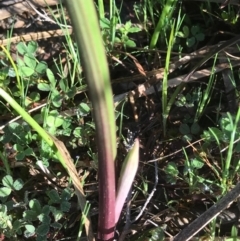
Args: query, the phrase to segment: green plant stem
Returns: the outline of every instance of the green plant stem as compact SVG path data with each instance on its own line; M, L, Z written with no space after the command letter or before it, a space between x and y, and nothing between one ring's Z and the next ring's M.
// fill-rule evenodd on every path
M214 77L214 71L216 63L217 57L217 53L214 59L213 67L212 68L212 72L208 82L206 90L205 90L201 101L199 102L197 110L194 118L194 122L197 122L200 118L202 114L204 109L207 105L209 102L211 98L211 93L213 89Z
M227 187L226 185L229 178L229 170L232 158L233 153L233 149L235 138L237 127L239 123L240 119L240 108L238 108L238 111L235 120L234 124L232 123L233 126L233 129L231 135L228 151L226 161L224 168L223 175L222 183L224 187L225 190L223 191L227 191ZM231 122L232 122L232 119L230 114L228 113L229 118Z
M17 111L28 124L39 134L46 143L56 151L56 154L63 167L67 169L67 167L64 159L61 154L58 150L54 143L54 142L47 132L25 111L12 97L1 88L0 89L0 96L1 96L10 104L13 109Z
M114 161L116 157L116 131L113 99L107 60L105 54L105 50L103 44L96 13L93 1L79 0L73 0L65 2L74 27L76 39L81 55L84 71L86 76L93 108L93 113L96 129L98 153L99 177L99 208L98 231L98 240L112 240L114 236L115 222L115 174Z
M104 9L104 5L103 0L98 0L98 5L99 15L100 19L102 19L106 16L104 16L105 12Z
M163 124L163 128L164 136L166 136L167 126L166 128L167 123L168 113L169 113L167 101L168 86L168 82L167 84L169 70L170 60L172 48L174 42L174 38L175 20L173 24L172 23L172 28L169 40L169 43L167 53L165 66L164 70L164 74L162 86L162 100Z
M83 228L86 218L87 214L88 215L90 208L91 205L90 205L87 201L84 209L82 213L82 217L81 218L79 230L78 234L77 239L76 241L80 241L80 240L82 233Z
M166 0L166 2L164 5L161 16L160 17L157 25L152 36L150 44L150 49L152 49L156 47L157 42L159 38L159 35L165 31L166 30L166 26L167 20L170 21L172 16L173 11L177 2L176 0Z
M23 87L21 84L20 77L16 66L8 50L2 45L1 44L1 48L2 48L4 52L7 56L15 72L17 81L17 86L19 90L22 97L24 96L24 92Z
M0 150L0 157L3 163L5 170L6 168L6 173L7 175L11 175L12 177L12 172L7 158L6 155L6 153L2 153Z

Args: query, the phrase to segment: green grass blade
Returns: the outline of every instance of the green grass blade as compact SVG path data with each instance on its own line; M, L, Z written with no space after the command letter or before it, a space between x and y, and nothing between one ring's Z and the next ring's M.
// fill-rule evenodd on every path
M164 33L164 32L166 29L166 25L167 21L170 21L171 19L172 14L174 9L177 2L176 0L166 0L166 2L164 5L164 9L163 7L162 13L160 17L157 25L152 36L150 44L150 49L151 49L155 48L160 34Z
M172 48L174 41L175 21L172 25L172 28L169 40L169 44L167 52L166 61L164 72L163 82L162 87L162 109L163 115L162 113L163 119L163 128L164 136L166 136L166 131L167 129L166 124L167 126L168 110L167 96L168 90L168 77L170 61L171 54Z
M230 171L230 167L233 154L233 150L236 133L238 124L239 124L240 118L240 109L239 107L234 123L232 123L233 127L230 139L229 148L228 147L227 157L225 163L223 174L223 180L222 182L225 189L226 191L227 187L227 182L230 178L231 180ZM231 115L228 113L227 113L231 122L233 122Z

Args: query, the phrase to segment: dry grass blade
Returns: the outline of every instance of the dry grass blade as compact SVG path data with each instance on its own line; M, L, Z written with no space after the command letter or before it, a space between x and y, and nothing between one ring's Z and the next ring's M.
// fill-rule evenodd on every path
M0 1L0 20L2 20L17 14L21 15L24 12L31 12L32 10L31 8L26 1L18 0L3 0L5 1ZM61 0L30 0L30 1L34 6L39 7L43 7L55 5L62 2Z
M86 203L86 201L83 189L81 183L80 179L79 179L77 171L73 163L70 155L63 142L57 139L56 137L49 135L51 137L55 144L58 150L61 154L65 161L67 171L69 175L72 180L75 190L76 194L78 198L79 204L82 211L84 210ZM89 215L87 215L85 221L85 228L88 238L88 240L92 240L91 241L95 240L93 233L90 219Z
M18 43L22 41L26 42L34 40L34 41L42 39L47 39L47 38L63 36L67 34L69 34L69 36L72 32L72 29L63 30L61 29L57 29L59 30L55 30L40 32L34 32L23 35L10 38L2 40L0 40L0 45L1 45L5 46L10 43Z
M221 5L220 7L221 9L227 6L230 2L230 0L225 0Z
M162 87L160 82L163 78L163 74L164 73L160 72L156 74L150 79L151 80L145 83L138 86L135 90L115 96L114 98L115 106L116 106L125 98L129 96L134 96L135 99L141 97L145 95L149 95L155 92L155 90L151 83L157 83L158 85L158 90L161 91ZM188 78L187 79L187 75L184 75L173 78L168 80L168 87L175 87L179 85L184 82L189 82L196 81L200 79L211 75L212 73L212 68L206 68L208 69L203 69L195 72ZM217 73L224 70L225 69L230 68L230 67L229 63L221 63L223 64L216 65L214 71L215 69L214 73ZM232 68L240 65L240 61L232 61L231 64Z
M195 66L194 67L189 74L185 77L184 82L187 82L188 80L194 72L210 59L214 56L220 52L224 50L228 47L235 44L240 41L240 35L238 35L233 38L225 42L212 51L205 57Z

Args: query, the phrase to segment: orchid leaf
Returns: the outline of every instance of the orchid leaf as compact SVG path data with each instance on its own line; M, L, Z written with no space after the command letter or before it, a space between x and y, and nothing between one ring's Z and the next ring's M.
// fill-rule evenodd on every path
M105 51L99 26L99 22L93 0L89 1L83 0L73 0L65 2L74 29L76 40L79 50L84 71L89 89L90 98L92 102L93 112L93 116L95 121L96 133L96 140L98 152L99 189L99 207L98 230L98 241L112 240L114 238L115 222L115 200L116 196L115 191L115 167L114 163L116 156L117 149L116 144L116 129L114 108L113 95L110 80L110 75Z
M133 147L129 152L125 159L121 170L120 177L118 183L115 211L115 222L117 223L118 220L122 210L123 205L131 187L138 168L139 158L139 139L136 139Z

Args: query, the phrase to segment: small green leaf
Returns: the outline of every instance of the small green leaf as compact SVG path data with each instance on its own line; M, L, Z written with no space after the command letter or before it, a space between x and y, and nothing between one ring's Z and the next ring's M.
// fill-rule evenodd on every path
M46 234L50 231L49 230L50 225L48 224L43 224L45 223L42 224L37 228L36 233L41 236L43 236L48 235Z
M201 160L197 158L195 158L191 160L191 167L194 168L199 169L203 167L204 166L204 162Z
M30 56L27 54L25 54L24 57L24 61L27 66L32 69L36 69L35 68L37 64L35 57L31 56Z
M194 35L195 36L198 32L199 34L200 29L198 25L195 25L191 27L191 31L192 35Z
M49 205L45 205L42 209L42 213L46 215L49 215L50 211L50 209Z
M165 230L167 225L166 224L164 225L163 223L163 228L161 227L154 228L150 231L151 237L149 240L150 241L159 241L164 240L165 235L164 234L164 230Z
M38 85L38 89L42 91L50 91L51 90L51 86L49 84L45 83L39 83Z
M15 221L14 219L13 225L13 229L17 231L18 230L23 226L22 222L20 222L17 218Z
M25 226L26 230L30 233L34 233L35 231L35 227L33 225L27 224Z
M31 201L30 199L29 206L32 210L33 211L34 211L38 214L39 214L43 213L41 211L41 207L40 202L36 199L32 199Z
M165 172L170 175L175 176L177 176L179 173L176 163L172 162L169 162L166 168L165 167Z
M234 127L230 122L228 125L227 123L224 127L224 131L228 133L231 133L233 131Z
M70 199L71 197L71 193L69 189L64 189L61 195L61 200L65 200L66 201Z
M37 92L32 92L29 94L29 98L34 102L36 102L40 100L40 94Z
M27 230L25 230L24 233L24 237L28 239L29 238L35 235L35 232L31 233Z
M24 66L20 68L19 71L20 75L23 77L29 77L33 75L34 74L34 70L33 69L26 66Z
M0 197L5 197L9 196L12 190L12 189L7 187L4 187L0 188Z
M195 35L195 37L197 40L198 41L203 41L205 39L205 35L203 33L199 33Z
M131 21L127 21L124 26L125 30L127 30L128 31L131 27L132 24Z
M14 69L10 67L8 70L8 73L7 73L9 77L16 77L16 74ZM6 80L7 80L7 79L6 78Z
M66 79L62 79L59 81L59 85L62 91L65 92L66 92L68 87L66 81Z
M13 180L12 176L8 175L4 176L2 180L2 184L6 187L12 188L13 186Z
M228 21L229 17L229 14L225 11L224 10L221 14L221 16L224 21Z
M38 235L36 238L36 241L48 241L47 237L46 236L42 236Z
M18 144L14 144L13 146L14 150L19 151L17 152L22 152L24 149L22 145Z
M26 210L25 212L24 210L23 216L25 220L32 221L36 221L37 219L38 214L34 211L30 210Z
M35 69L36 72L43 75L43 73L44 75L47 69L47 63L42 61L38 63Z
M51 218L49 216L43 213L42 213L39 215L38 216L39 221L45 224L49 224L50 226Z
M198 123L193 123L191 126L191 133L195 135L199 134L199 133L201 129Z
M189 48L193 46L196 42L196 41L195 37L189 37L191 38L187 38L186 43L187 47L189 47Z
M180 133L184 135L189 134L190 133L190 129L188 125L186 124L181 124L179 128Z
M56 90L55 89L52 93L51 98L52 102L55 107L60 107L62 105L63 99L59 92Z
M114 43L117 44L122 43L121 39L118 37L117 36L114 40Z
M32 148L29 147L24 150L25 156L29 156L33 154L33 152Z
M62 117L57 117L49 115L46 119L46 122L49 127L55 127L55 128L59 127L63 124L64 120Z
M18 178L20 179L16 179L13 184L14 189L17 191L21 190L23 187L24 183L23 183L22 179Z
M186 102L186 98L183 94L179 94L177 98L177 101L175 103L176 106L180 107L185 106Z
M202 137L207 140L210 141L215 141L215 138L212 133L213 132L216 137L220 140L222 139L222 136L223 134L221 130L215 127L211 127L210 126L209 131L204 131Z
M67 98L72 98L76 95L77 91L76 87L74 86L70 88L66 93L66 95L69 97Z
M141 31L141 29L137 27L131 27L128 31L128 33L136 33Z
M71 133L71 119L69 118L65 118L63 123L62 127L64 130L64 131L68 132L70 130Z
M7 215L7 212L8 210L6 205L0 204L0 212L5 215Z
M238 239L238 227L235 225L233 225L231 229L231 238L232 236L231 240L233 241L236 240L237 241Z
M136 43L133 41L129 39L125 42L124 43L125 45L129 47L136 47Z
M68 201L62 201L60 205L60 207L61 211L65 212L69 212L71 205Z
M23 60L19 58L17 60L17 64L19 69L24 66L25 66L25 64Z
M184 27L183 25L183 28L184 38L188 38L189 36L189 27L185 25Z
M58 192L55 190L53 189L48 192L47 193L47 194L50 199L51 203L60 203L60 198Z
M51 207L51 211L54 217L55 222L59 221L63 216L63 212L60 210L55 209L57 208Z
M59 223L55 222L53 223L51 223L51 227L53 227L55 229L61 229L62 227L63 226Z
M35 53L38 47L38 43L35 41L30 41L27 46L27 52L33 54Z
M83 137L82 136L83 131L83 127L79 127L81 126L77 127L76 127L73 132L74 137L79 138Z
M17 51L22 55L23 55L28 52L28 50L26 44L22 42L21 42L17 44Z
M22 161L25 157L25 153L23 152L18 152L15 157L17 159L15 160Z
M85 116L89 114L91 109L90 109L89 105L83 102L81 103L80 104L78 108L78 112L80 116Z
M48 68L47 67L46 73L49 81L51 85L51 88L55 88L56 84L55 76L54 75L52 71Z

